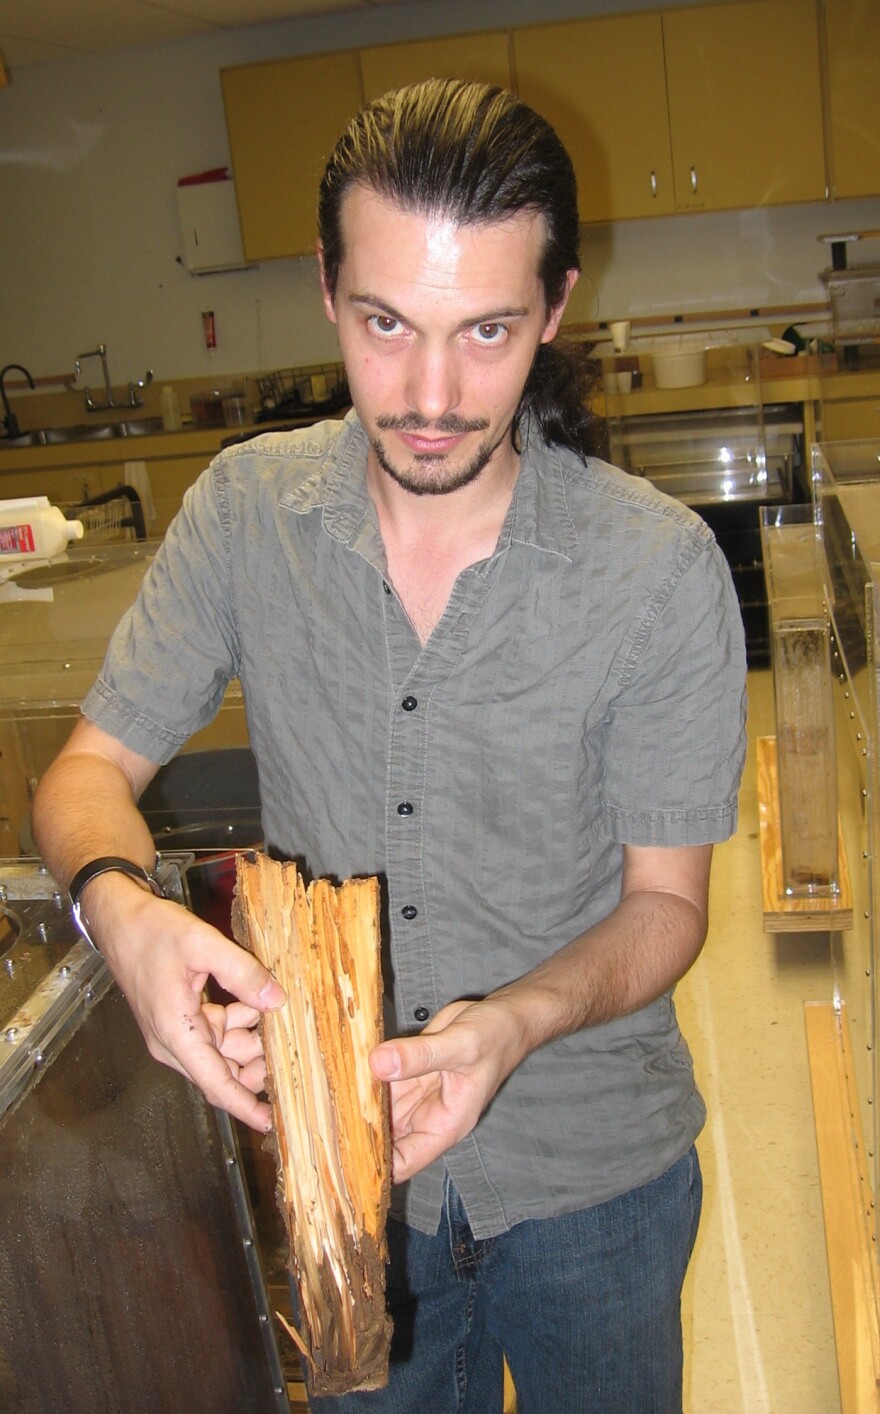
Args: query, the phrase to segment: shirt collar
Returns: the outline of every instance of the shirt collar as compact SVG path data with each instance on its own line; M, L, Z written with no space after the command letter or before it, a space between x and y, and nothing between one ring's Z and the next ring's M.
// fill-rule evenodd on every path
M367 492L364 475L368 449L367 437L353 409L345 417L339 430L333 428L334 438L313 449L319 454L313 473L302 478L282 496L281 504L301 515L321 509L323 527L334 538L376 562L385 562L375 509Z
M572 454L556 445L548 445L544 440L539 428L531 418L526 418L521 429L522 452L520 470L511 507L502 536L509 525L509 540L572 559L578 544L578 535L569 510L566 489L571 470Z
M385 560L375 510L366 489L364 474L368 449L367 436L354 410L347 414L334 444L316 467L315 475L302 480L283 497L283 504L300 513L322 508L324 529L336 539L374 560ZM569 453L554 445L547 445L533 420L527 418L521 430L522 448L520 470L512 501L499 538L499 551L516 542L571 559L578 544L577 532L568 507L565 482L571 473Z

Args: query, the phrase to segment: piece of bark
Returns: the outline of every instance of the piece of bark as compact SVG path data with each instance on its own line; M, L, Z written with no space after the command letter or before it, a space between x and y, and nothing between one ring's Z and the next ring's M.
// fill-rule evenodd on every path
M367 1055L383 1035L379 932L379 887L376 878L350 880L338 887L319 879L306 888L294 863L278 863L261 854L238 855L233 927L236 938L259 958L286 990L286 1004L263 1015L261 1026L275 1130L269 1141L277 1163L277 1195L290 1240L290 1266L297 1288L311 1383L316 1393L343 1393L387 1384L391 1323L385 1311L385 1227L390 1191L390 1145L386 1089L371 1074Z

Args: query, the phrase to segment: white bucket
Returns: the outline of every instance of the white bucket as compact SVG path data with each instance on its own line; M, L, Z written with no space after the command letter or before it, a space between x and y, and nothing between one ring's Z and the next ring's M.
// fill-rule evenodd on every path
M655 387L663 389L670 389L699 386L706 382L706 350L702 343L692 337L676 336L654 341L651 353L653 363Z

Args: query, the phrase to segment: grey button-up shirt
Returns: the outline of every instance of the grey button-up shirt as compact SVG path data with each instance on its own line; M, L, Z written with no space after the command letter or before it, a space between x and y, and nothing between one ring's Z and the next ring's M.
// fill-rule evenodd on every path
M355 416L298 433L269 435L223 452L191 490L110 650L101 676L84 704L85 715L153 761L164 762L215 713L229 679L240 677L259 774L267 846L318 875L378 874L384 883L388 1033L415 1031L448 1000L484 994L521 974L610 912L619 900L623 845L702 845L732 832L744 745L744 649L739 611L726 564L703 522L638 479L527 436L518 483L494 554L460 574L441 620L423 648L390 584L375 511L365 489L366 438ZM490 1236L523 1219L560 1214L605 1200L659 1175L686 1151L705 1119L689 1056L668 995L636 1014L563 1038L532 1054L501 1088L472 1135L394 1195L397 1209L424 1232L437 1230L445 1169L462 1195L476 1236Z

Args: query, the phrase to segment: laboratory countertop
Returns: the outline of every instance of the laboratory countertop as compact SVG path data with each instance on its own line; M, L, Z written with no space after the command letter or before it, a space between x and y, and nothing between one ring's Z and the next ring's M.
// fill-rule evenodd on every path
M781 403L799 403L880 397L880 368L820 371L813 359L781 360L755 375L742 368L709 367L706 383L692 388L660 389L652 384L650 366L644 370L644 385L625 394L603 392L599 383L592 403L599 416L635 416ZM117 465L128 460L202 458L207 462L228 438L245 433L255 433L296 425L292 418L280 424L264 423L237 428L187 425L182 430L131 437L11 448L0 443L0 487L4 473ZM299 419L299 425L308 426L317 419L313 414Z
M127 437L111 437L101 440L74 440L47 445L7 447L0 438L0 474L33 470L62 470L66 468L96 467L115 465L130 460L149 460L197 457L207 461L219 451L223 443L233 437L313 424L319 418L314 415L305 415L299 418L287 418L277 423L265 422L238 427L185 425L179 430Z

